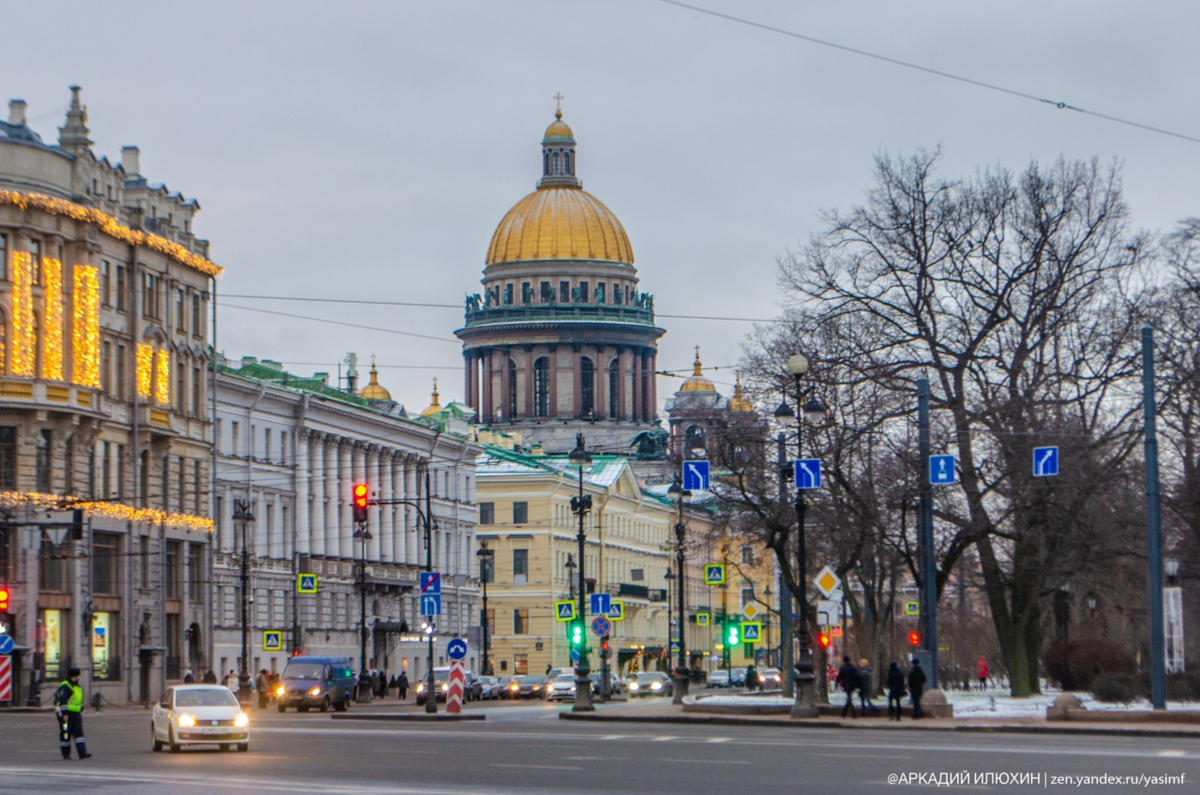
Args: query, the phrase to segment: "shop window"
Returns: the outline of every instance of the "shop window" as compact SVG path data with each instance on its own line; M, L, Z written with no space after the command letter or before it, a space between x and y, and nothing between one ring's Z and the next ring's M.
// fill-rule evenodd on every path
M528 658L527 654L514 654L513 662L514 674L518 676L528 675L529 671ZM502 664L502 671L503 669L503 662Z

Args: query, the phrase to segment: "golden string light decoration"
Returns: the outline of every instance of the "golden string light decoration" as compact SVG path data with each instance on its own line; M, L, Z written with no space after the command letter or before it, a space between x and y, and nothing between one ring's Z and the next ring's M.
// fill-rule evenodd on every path
M73 382L81 386L98 389L101 385L100 372L99 280L97 267L88 265L76 265L74 269L73 296Z
M59 381L63 381L64 346L63 333L63 281L62 264L58 259L42 258L44 305L42 379Z
M116 218L95 208L90 208L71 202L36 193L27 194L6 190L0 190L0 206L6 205L24 209L38 209L53 215L66 217L82 222L96 225L102 232L114 238L133 245L142 245L167 256L186 266L210 276L217 276L223 274L223 268L204 258L194 254L179 244L156 235L134 230L121 224Z
M34 269L33 256L28 252L18 251L13 254L12 349L10 364L11 375L33 377L36 358L36 337L32 290L34 279Z
M136 390L139 398L147 398L151 397L154 356L154 349L150 344L138 343L136 351Z
M170 401L170 351L160 349L156 352L155 363L154 398L159 405L168 405Z
M117 503L81 500L68 497L36 492L20 492L6 491L0 493L0 505L6 508L29 507L46 510L58 510L79 509L91 514L113 519L151 524L160 524L172 527L211 533L214 529L213 519L189 514L171 513L149 508L139 508Z

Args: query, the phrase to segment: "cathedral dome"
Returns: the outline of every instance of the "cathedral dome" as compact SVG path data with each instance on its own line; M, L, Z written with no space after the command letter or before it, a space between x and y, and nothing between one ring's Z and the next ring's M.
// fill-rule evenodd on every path
M729 410L736 412L753 412L754 408L750 401L745 398L743 393L743 389L739 373L736 379L734 395L729 402Z
M702 365L699 352L699 347L697 347L696 352L693 375L684 382L680 388L679 392L717 392L716 388L713 382L702 376Z
M543 144L555 142L564 142L575 143L572 130L566 123L562 121L562 114L561 109L556 111L556 120L549 125L544 135Z
M439 394L437 386L437 379L433 378L433 387L431 399L431 405L421 412L420 417L426 417L436 415L440 413L443 409L440 403Z
M362 388L359 392L359 397L369 400L391 400L390 392L378 382L378 372L374 361L372 361L369 384Z
M506 215L497 228L489 246L486 264L534 260L576 259L609 261L633 264L633 253L629 238L615 214L596 198L580 188L567 186L544 186L520 200Z

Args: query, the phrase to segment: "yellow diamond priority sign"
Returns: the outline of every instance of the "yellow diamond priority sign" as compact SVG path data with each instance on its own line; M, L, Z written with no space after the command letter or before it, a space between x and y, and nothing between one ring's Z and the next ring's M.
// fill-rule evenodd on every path
M814 581L816 586L827 599L841 586L841 581L831 567L826 565L818 574Z
M752 603L747 603L743 609L743 613L748 620L753 620L761 611Z

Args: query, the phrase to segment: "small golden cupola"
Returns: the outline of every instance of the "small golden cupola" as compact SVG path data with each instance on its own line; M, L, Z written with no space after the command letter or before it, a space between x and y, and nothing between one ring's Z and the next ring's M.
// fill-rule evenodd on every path
M740 373L738 373L736 378L733 397L729 400L729 410L736 412L753 412L755 407L744 397L742 383L740 379Z
M369 400L392 400L390 392L378 382L378 374L375 357L376 356L372 355L372 365L370 370L369 383L359 391L359 397Z
M693 375L684 382L680 388L679 392L717 392L714 383L703 376L699 345L694 349L696 350L693 370Z
M420 417L426 417L439 414L443 409L440 403L439 395L436 376L433 380L433 387L431 400L431 404L421 413Z

